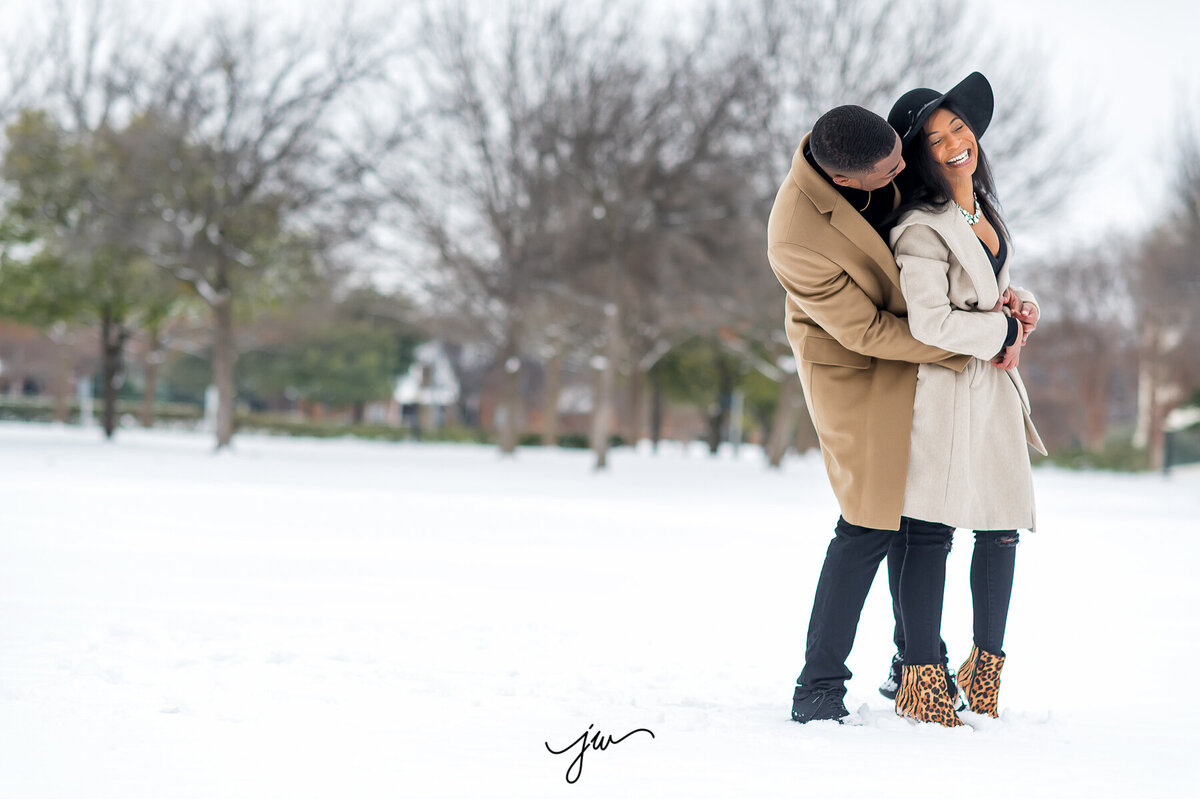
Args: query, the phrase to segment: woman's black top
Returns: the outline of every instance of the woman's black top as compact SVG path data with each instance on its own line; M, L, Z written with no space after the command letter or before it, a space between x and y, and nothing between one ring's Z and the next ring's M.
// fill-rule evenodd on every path
M993 255L982 239L979 239L981 245L985 251L993 268L994 273L998 276L1007 258L1007 248L1005 240L1003 236L998 236L999 242L999 246L997 254Z
M998 235L999 245L997 254L993 255L982 239L978 239L992 266L994 273L998 276L1007 258L1007 246L1004 237ZM1004 347L1011 346L1015 341L1020 331L1020 326L1016 319L1008 317L1009 328Z

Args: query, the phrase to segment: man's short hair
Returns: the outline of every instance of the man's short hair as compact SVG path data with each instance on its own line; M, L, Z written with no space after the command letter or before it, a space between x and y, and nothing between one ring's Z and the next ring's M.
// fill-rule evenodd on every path
M821 116L813 126L810 142L811 151L818 164L831 176L837 174L856 176L872 172L878 163L892 152L897 140L897 133L882 117L862 107L851 105L845 105L834 108Z

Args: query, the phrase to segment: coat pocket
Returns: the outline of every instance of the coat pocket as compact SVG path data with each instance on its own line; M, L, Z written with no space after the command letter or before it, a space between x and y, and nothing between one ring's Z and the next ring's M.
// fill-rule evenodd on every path
M854 352L844 347L834 339L815 336L810 334L803 340L801 355L803 361L815 364L838 366L860 369L867 369L871 364L872 358L863 354Z

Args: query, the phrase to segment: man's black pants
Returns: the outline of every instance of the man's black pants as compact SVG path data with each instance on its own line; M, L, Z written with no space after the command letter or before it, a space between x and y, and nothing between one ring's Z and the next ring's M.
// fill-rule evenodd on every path
M894 640L898 651L904 652L906 648L899 601L906 546L904 519L900 531L881 530L854 525L839 517L834 538L829 545L818 582L808 629L804 667L797 681L802 697L813 690L842 689L852 675L846 665L855 637L858 623L867 594L884 557L889 561L889 580L895 621ZM946 656L943 642L940 646L943 662Z

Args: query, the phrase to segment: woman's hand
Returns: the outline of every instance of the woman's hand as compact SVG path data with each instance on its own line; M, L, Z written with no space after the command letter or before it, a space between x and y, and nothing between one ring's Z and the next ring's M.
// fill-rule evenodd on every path
M1000 307L1008 307L1011 315L1015 316L1022 310L1023 303L1013 289L1010 287L1005 289L1000 298Z
M1011 315L1011 304L1015 298L1019 302L1014 293L1009 289L1005 289L993 307L988 312L997 312L1009 308L1008 314Z
M1021 343L1023 344L1027 341L1030 334L1036 329L1039 316L1038 307L1032 303L1023 303L1022 307L1019 312L1014 310L1013 316L1021 323L1022 329Z
M1010 287L1005 289L997 306L1009 308L1009 315L1018 320L1021 325L1021 344L1026 343L1030 334L1036 329L1039 316L1039 311L1035 304L1022 301L1013 289Z

